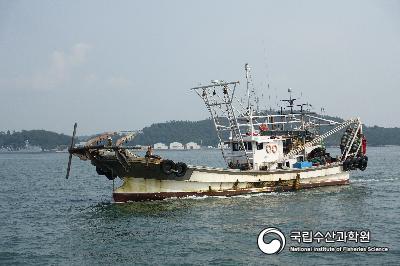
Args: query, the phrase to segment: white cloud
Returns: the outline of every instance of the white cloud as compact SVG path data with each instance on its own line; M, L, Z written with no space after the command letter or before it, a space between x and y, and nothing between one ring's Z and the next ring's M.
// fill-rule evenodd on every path
M72 78L70 73L75 69L86 63L88 54L92 46L84 43L78 43L73 46L69 52L59 51L55 51L51 54L51 58L50 63L47 69L35 73L31 79L30 83L32 88L37 89L50 89L60 85L65 82Z
M81 75L78 71L87 61L91 46L85 43L76 43L68 52L61 50L53 51L50 56L50 60L46 67L38 70L29 75L10 78L4 77L0 79L0 88L11 89L18 89L48 90L63 86L67 81L81 79ZM93 73L87 77L92 81L95 79L95 75Z
M0 88L6 88L10 89L43 91L64 88L78 87L80 86L88 89L93 88L98 88L106 86L113 89L122 89L132 87L132 81L120 75L98 75L94 70L96 69L84 69L84 65L88 63L88 59L91 49L91 45L84 43L77 43L71 47L68 51L58 50L51 52L50 59L45 67L36 71L29 75L12 78L0 77Z

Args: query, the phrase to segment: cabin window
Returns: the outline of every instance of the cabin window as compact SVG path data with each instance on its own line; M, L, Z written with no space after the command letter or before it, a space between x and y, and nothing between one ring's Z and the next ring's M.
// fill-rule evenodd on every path
M232 143L232 150L234 151L238 151L243 149L241 148L239 143ZM252 150L252 143L250 142L243 142L244 148L247 150Z
M257 143L257 150L263 150L263 143Z
M239 144L237 143L232 143L232 150L235 151L239 151Z
M286 154L291 150L293 145L292 146L292 141L291 139L287 139L283 141L283 150L284 154Z
M252 143L250 142L246 142L244 143L245 145L246 150L252 150Z

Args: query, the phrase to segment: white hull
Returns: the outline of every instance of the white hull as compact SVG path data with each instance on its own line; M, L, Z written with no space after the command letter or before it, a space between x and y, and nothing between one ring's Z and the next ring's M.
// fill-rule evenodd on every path
M246 171L197 167L193 168L189 179L185 180L163 180L148 178L125 177L123 185L115 190L113 194L116 202L121 201L155 199L161 199L170 197L174 197L216 195L232 195L252 193L293 190L330 185L341 185L348 184L349 180L349 172L344 172L341 165L328 165L330 166L315 167L303 169L295 169L268 171Z

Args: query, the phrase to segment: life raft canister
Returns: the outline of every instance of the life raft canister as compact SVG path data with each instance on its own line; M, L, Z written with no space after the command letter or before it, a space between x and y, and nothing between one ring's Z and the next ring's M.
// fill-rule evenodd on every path
M364 135L362 138L362 154L365 155L367 150L367 140Z
M268 130L268 126L266 124L262 124L259 126L259 130L262 131L267 131Z

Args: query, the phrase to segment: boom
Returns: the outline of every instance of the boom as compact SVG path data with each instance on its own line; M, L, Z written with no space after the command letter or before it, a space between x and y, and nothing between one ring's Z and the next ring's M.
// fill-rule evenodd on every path
M292 156L299 153L300 152L306 148L311 147L326 138L333 134L350 125L354 123L361 124L359 117L354 119L351 119L344 122L340 124L334 128L323 134L317 137L311 141L306 143L305 145L301 145L301 146L289 152L284 158L284 161L288 159Z

